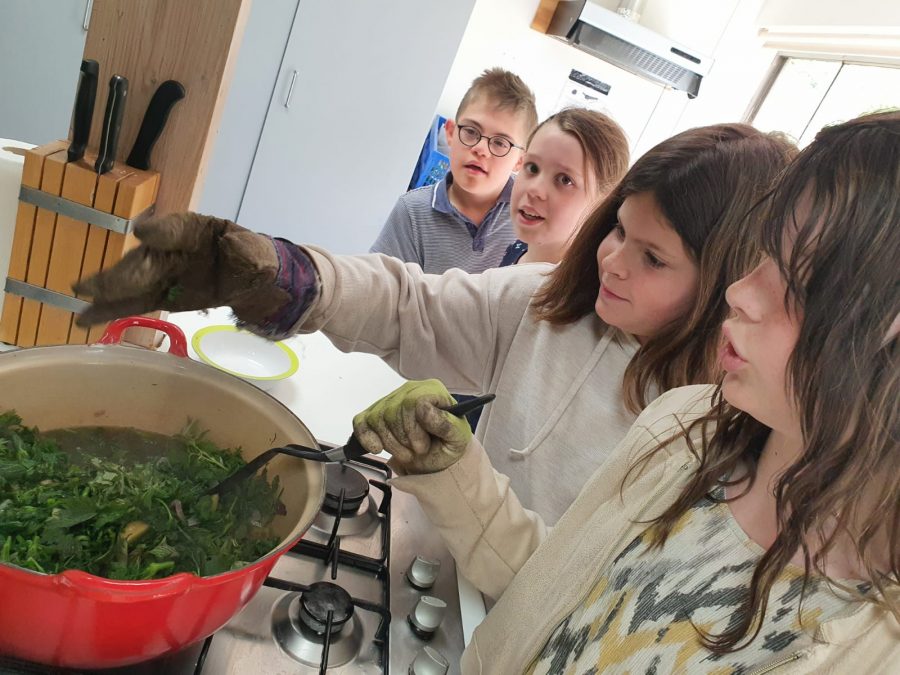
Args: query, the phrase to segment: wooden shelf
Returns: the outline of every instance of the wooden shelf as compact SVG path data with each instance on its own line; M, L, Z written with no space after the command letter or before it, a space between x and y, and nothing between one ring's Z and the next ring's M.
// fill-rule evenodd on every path
M530 27L542 33L546 33L548 29L555 11L560 0L541 0Z

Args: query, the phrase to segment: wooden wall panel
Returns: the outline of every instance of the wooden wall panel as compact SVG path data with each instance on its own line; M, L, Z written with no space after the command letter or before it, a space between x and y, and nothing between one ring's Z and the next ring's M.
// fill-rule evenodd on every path
M198 202L207 163L249 13L250 0L94 0L83 57L97 60L101 68L87 156L74 164L66 164L65 142L45 146L26 160L22 181L47 192L131 219L155 202L157 214L189 210ZM72 282L114 264L137 240L47 210L20 203L13 251L19 254L10 267L10 277L69 295ZM9 295L0 318L0 340L23 346L91 341L99 337L100 328L87 331L74 326L70 314L51 306ZM153 172L137 171L125 165L151 97L163 81L178 80L185 88L186 97L175 106L151 157ZM109 173L97 177L89 163L96 155L108 93L108 81L116 73L130 80L115 165ZM127 340L147 346L156 344L155 332L144 330L126 332Z
M183 83L187 96L173 108L166 129L152 154L152 168L162 174L157 204L157 213L188 210L197 204L207 163L249 11L249 0L107 0L94 0L84 56L100 63L100 82L91 139L98 139L111 76L119 73L130 80L117 159L123 161L128 156L151 96L163 81L173 79Z
M534 17L530 26L533 29L546 34L558 4L561 0L541 0Z

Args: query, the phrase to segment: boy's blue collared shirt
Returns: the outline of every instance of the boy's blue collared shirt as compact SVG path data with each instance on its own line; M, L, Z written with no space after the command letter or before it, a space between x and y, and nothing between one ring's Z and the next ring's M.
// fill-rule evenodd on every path
M484 251L484 238L490 234L497 217L504 206L509 205L514 178L510 176L498 199L485 216L481 226L476 225L452 205L448 191L453 179L452 174L448 173L436 184L432 201L432 208L439 212L454 216L464 224L472 237L472 251Z
M448 187L453 182L449 174L437 183L412 190L400 196L369 252L386 254L411 263L417 263L427 273L440 274L451 268L458 268L470 273L480 273L499 264L509 244L516 239L511 219L509 203L513 180L509 179L479 227L461 214L449 201Z

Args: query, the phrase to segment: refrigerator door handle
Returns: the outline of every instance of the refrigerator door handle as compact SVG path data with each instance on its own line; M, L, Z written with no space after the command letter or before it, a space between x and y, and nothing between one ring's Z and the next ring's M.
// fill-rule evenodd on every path
M298 75L298 71L294 70L291 77L287 94L284 102L284 106L287 110L290 106L296 80Z
M92 10L93 0L87 0L85 8L85 12L83 20L83 30L88 32L89 28L90 20Z

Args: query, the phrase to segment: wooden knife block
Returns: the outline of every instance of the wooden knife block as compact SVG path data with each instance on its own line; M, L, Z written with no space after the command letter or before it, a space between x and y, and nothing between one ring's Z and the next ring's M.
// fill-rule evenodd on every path
M107 173L99 176L94 169L95 155L87 152L82 160L67 164L68 141L58 141L26 151L22 176L22 187L16 220L8 274L5 280L6 296L0 321L0 341L24 347L39 345L84 344L97 342L106 326L97 326L87 330L74 325L74 312L86 302L75 297L71 287L75 283L115 264L137 242L127 222L151 208L156 200L160 175L154 171L142 171L118 163ZM146 329L130 329L126 336L128 342L148 347L156 347L156 332ZM114 220L99 214L112 214L121 220ZM92 209L72 207L71 203Z

